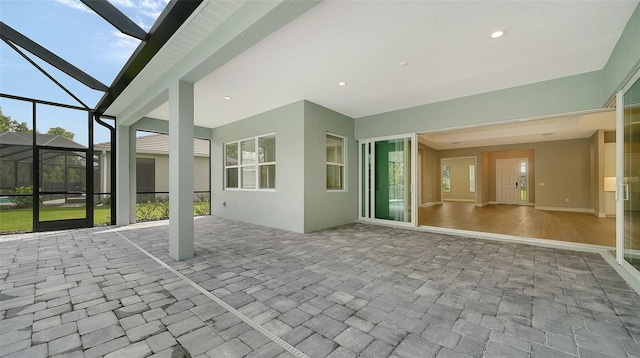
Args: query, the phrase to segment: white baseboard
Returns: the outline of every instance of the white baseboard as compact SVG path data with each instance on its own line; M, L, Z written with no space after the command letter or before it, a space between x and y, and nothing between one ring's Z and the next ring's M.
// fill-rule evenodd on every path
M595 213L595 210L590 208L576 208L556 207L538 206L534 206L536 210L557 211L569 212L590 213Z
M419 206L421 207L428 207L442 204L442 202L427 202L429 203L424 203Z
M490 204L489 202L483 202L481 203L476 203L476 207L482 207L486 206Z
M475 203L475 200L473 199L443 199L443 201L448 202L468 202Z
M524 202L520 202L516 204L501 204L495 201L490 201L489 204L492 205L503 205L520 206L535 206L535 203Z
M599 218L605 218L607 217L606 213L602 212L596 213L594 211L594 215L598 217Z

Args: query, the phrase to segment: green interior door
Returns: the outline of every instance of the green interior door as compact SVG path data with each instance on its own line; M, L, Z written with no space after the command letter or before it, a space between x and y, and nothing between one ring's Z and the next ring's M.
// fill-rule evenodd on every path
M624 241L623 256L626 261L639 270L640 270L640 81L637 81L625 94L623 99L624 103L624 183L625 187L624 214Z

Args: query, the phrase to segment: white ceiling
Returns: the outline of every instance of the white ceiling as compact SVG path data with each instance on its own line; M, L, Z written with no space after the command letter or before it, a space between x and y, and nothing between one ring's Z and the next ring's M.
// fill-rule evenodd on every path
M323 1L195 84L195 125L216 127L303 99L309 100L354 118L582 73L602 69L638 1ZM168 119L168 107L166 103L149 113L149 117ZM490 39L489 34L496 29L507 29L507 36L496 40ZM348 81L348 86L337 86L338 81ZM409 62L407 66L398 66L403 61ZM233 100L224 100L223 96L231 96Z
M421 134L419 138L420 142L436 150L503 145L522 143L528 143L585 138L591 137L596 130L615 131L616 127L616 120L615 109L607 111L546 119L478 127Z

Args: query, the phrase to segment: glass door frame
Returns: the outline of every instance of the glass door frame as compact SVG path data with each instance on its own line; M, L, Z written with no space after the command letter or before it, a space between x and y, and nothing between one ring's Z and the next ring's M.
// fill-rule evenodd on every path
M91 227L93 222L93 154L91 150L87 149L68 148L62 147L43 146L37 145L34 150L35 153L34 158L34 201L33 210L34 231L38 232L45 231L73 229ZM40 217L40 196L50 194L70 194L70 190L50 192L42 190L41 175L42 166L40 162L40 156L42 151L50 151L76 153L81 151L85 156L85 188L84 192L85 198L85 214L84 218L42 221Z
M628 187L624 182L625 168L625 131L624 114L625 110L624 103L624 96L637 81L640 81L640 67L616 95L616 193L616 261L632 276L640 282L640 272L625 260L624 256L625 244L625 217L624 202L629 194Z
M418 133L405 134L368 138L358 140L358 220L363 221L405 227L418 227L417 216L418 205L417 202L417 195L418 191L416 186L418 173L416 168L418 153ZM412 141L411 149L410 170L411 185L410 183L408 196L411 200L410 217L410 222L402 222L375 218L375 206L370 205L375 202L375 190L371 190L372 181L371 177L375 172L375 150L374 146L375 142L390 140L407 139ZM369 151L368 159L370 166L366 172L369 176L365 182L363 175L364 168L363 157L363 145L365 145ZM363 195L363 193L369 193L369 195ZM363 208L363 202L366 207Z

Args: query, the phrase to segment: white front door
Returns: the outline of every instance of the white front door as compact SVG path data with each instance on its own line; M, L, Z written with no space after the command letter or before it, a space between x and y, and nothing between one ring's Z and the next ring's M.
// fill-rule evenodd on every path
M515 205L519 204L519 161L511 159L497 159L496 164L497 171L496 178L497 187L496 192L496 202L499 204L513 204Z

